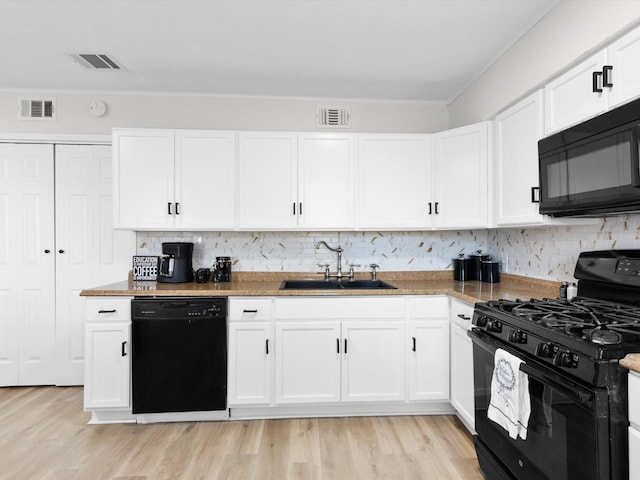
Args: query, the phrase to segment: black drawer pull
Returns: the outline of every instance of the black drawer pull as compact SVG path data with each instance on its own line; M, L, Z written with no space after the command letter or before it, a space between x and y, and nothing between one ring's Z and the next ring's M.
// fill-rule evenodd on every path
M122 357L126 356L126 347L127 341L123 341L121 345L121 355Z
M465 321L471 320L471 317L466 316L463 314L458 314L457 316L463 320L467 320Z
M116 311L116 309L111 309L113 310L99 310L98 313L100 314L111 313L115 313Z
M243 313L257 313L258 311L258 309L245 309L244 308Z

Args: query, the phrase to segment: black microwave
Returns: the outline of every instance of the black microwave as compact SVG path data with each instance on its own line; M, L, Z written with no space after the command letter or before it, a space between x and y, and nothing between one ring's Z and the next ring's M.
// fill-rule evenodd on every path
M640 103L639 99L565 130L542 139L538 142L540 194L539 213L554 216L593 216L609 213L617 213L640 210L640 172L639 149L640 123Z

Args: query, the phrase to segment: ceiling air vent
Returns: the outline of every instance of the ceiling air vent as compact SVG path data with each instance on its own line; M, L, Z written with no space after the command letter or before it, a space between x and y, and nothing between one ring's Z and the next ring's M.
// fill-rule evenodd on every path
M111 57L106 54L78 54L73 56L78 62L91 69L107 69L118 70L122 67Z
M350 113L348 107L318 107L317 116L317 124L318 128L350 128Z
M21 119L44 120L55 120L55 99L33 99L19 98L19 115Z

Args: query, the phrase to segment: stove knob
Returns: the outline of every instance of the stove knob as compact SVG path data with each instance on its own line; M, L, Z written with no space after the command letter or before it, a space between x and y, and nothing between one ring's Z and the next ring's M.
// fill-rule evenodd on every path
M473 324L476 326L483 328L485 327L488 320L488 317L484 316L479 316L475 317L474 315Z
M508 337L508 341L512 343L525 344L527 343L527 337L526 333L521 330L514 330L510 332Z
M502 329L502 325L500 321L498 320L493 319L489 319L486 321L485 330L488 332L501 333Z
M535 355L539 357L546 358L552 357L552 345L549 343L541 343L539 344L538 344L535 351Z
M552 362L554 366L567 367L571 367L572 365L571 358L571 354L568 352L558 352L553 358Z

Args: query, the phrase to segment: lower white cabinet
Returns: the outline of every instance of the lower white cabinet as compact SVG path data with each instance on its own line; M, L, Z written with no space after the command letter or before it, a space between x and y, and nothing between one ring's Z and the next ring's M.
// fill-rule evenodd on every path
M473 432L475 428L474 409L473 355L472 341L467 335L467 331L470 327L473 311L473 306L451 298L451 391L450 400L464 424Z
M448 298L444 296L425 296L410 298L408 302L409 331L410 349L408 366L409 370L409 400L448 400L449 396L449 312Z
M108 408L128 408L130 404L130 353L131 349L130 334L131 326L130 297L89 297L87 301L87 321L85 327L85 350L86 358L85 367L84 408L88 410Z
M629 479L636 479L640 478L640 374L631 371L628 378L629 392L628 396L629 414L630 425L628 430L629 434Z
M229 301L228 356L228 405L231 407L239 405L273 405L274 334L273 329L272 298L260 297L231 297Z

